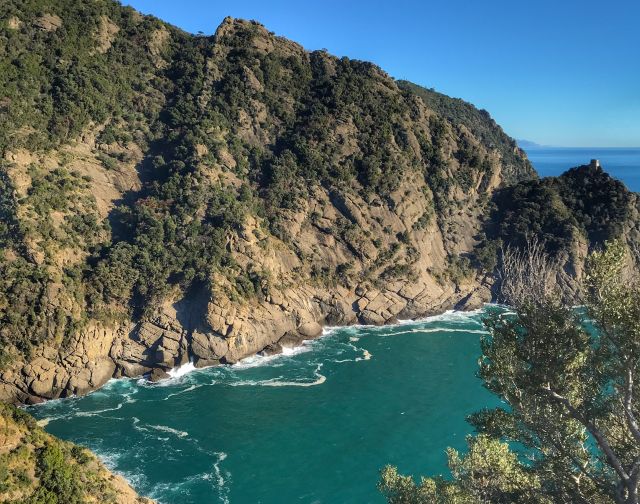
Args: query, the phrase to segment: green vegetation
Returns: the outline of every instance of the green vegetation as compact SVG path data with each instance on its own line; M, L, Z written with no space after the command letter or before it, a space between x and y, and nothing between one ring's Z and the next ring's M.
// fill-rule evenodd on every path
M475 170L482 166L484 154L465 137L460 137L457 178L449 182L444 151L454 128L444 118L416 128L406 118L416 116L415 105L374 64L332 57L319 50L308 55L289 42L276 39L256 23L228 23L217 38L194 37L110 0L87 1L9 0L0 23L0 110L3 121L0 144L3 154L21 149L59 159L57 163L33 161L26 173L18 176L16 164L4 160L0 172L0 209L2 213L0 273L1 360L6 361L14 351L29 357L32 347L51 337L58 345L86 322L78 313L101 319L150 315L171 290L211 289L211 278L218 273L229 279L232 299L260 295L261 289L235 265L226 243L239 232L247 215L264 219L265 231L289 243L287 219L316 188L387 199L407 174L416 169L431 183L436 208L426 210L415 226L426 227L458 183L467 191ZM59 154L61 147L87 134L96 138L94 157L107 173L117 174L130 157L125 150L133 144L144 153L137 167L143 182L141 190L125 194L105 221L99 216L91 179L66 167L75 154ZM338 221L334 234L359 258L371 241L352 221ZM350 282L348 267L328 272L319 264L312 277L330 284ZM384 277L393 278L411 273L408 265L385 266ZM256 40L275 40L274 50L264 51ZM28 178L26 189L13 187L19 177ZM411 146L412 129L420 142L418 152ZM229 183L225 173L241 182L240 186Z
M511 451L508 444L484 435L468 438L468 451L462 458L453 448L447 451L448 463L453 479L449 480L442 478L423 478L418 485L410 476L401 476L393 466L387 466L382 470L378 488L384 495L389 504L428 504L533 503L540 504L553 502L536 497L541 488L540 479L520 463L516 454Z
M553 177L537 180L521 182L498 193L495 198L495 209L486 230L490 239L499 239L509 245L521 246L534 235L546 244L548 252L555 254L570 247L577 233L594 245L620 237L625 221L629 218L631 194L622 183L612 178L601 169L588 166L582 166L568 171L559 177Z
M425 479L418 485L409 477L399 476L394 468L385 468L379 486L391 504L439 503L552 502L637 504L640 484L640 430L637 419L639 394L636 384L640 378L640 283L630 281L625 266L625 248L621 242L608 242L606 249L590 256L584 288L587 313L580 313L564 304L555 292L542 293L513 288L524 295L511 299L516 313L512 316L493 315L486 323L491 333L483 338L479 373L486 387L506 402L505 407L478 412L469 418L480 435L469 438L469 452L462 457L450 450L449 461L453 480ZM545 267L526 272L533 285L542 285L532 276L548 274Z
M110 503L115 504L121 502L119 493L110 480L110 475L89 452L81 447L55 439L38 426L30 415L12 406L0 404L0 428L3 438L3 449L0 455L0 492L3 502L13 502L23 504L84 504L89 502Z
M155 109L144 97L151 94L148 77L153 70L152 62L145 48L151 30L161 25L154 18L137 16L133 10L107 0L92 2L68 0L53 2L45 0L4 1L0 32L0 116L4 125L0 134L0 151L20 146L31 148L46 148L76 137L89 122L101 123L113 116L127 117L135 113L153 113ZM104 16L120 28L108 52L96 51L96 42Z
M244 271L234 259L234 246L248 221L261 237L261 246L275 242L302 258L302 246L292 240L292 219L321 193L337 208L326 231L362 268L314 263L296 272L300 279L332 287L375 278L378 282L413 277L418 251L411 245L413 232L437 223L450 243L459 238L449 224L472 206L489 198L489 184L496 173L508 184L536 177L525 157L486 113L466 103L388 77L372 63L329 56L325 51L306 52L294 43L276 37L256 22L226 20L214 37L193 36L111 0L9 0L0 20L0 152L0 365L12 357L30 357L33 347L47 340L57 347L92 320L108 321L149 317L168 298L195 292L214 292L221 282L230 298L238 301L265 296L264 271ZM577 219L592 239L610 238L610 222L623 220L624 201L618 198L614 215L605 207L592 216L591 203L615 196L616 186L599 195L601 177L589 188L568 177L559 197L565 207L548 218L551 235L559 218ZM509 244L525 233L518 209L499 204L495 217L505 222L485 231L487 239L474 257L453 259L441 278L460 283L480 268L492 271L499 238ZM394 212L411 193L405 185L415 179L424 208L410 230L393 239L391 227L378 218L384 237L363 228L344 203L351 198ZM519 190L525 200L538 198L524 185ZM587 191L595 199L580 207ZM384 247L375 260L371 249Z
M522 246L533 234L544 240L550 254L568 249L577 235L595 244L621 236L630 215L631 195L600 170L582 167L555 179L537 180L527 159L484 110L406 82L395 82L373 64L305 50L266 31L259 23L227 20L213 37L193 36L111 0L6 0L0 19L0 294L0 366L33 357L33 348L45 342L58 349L90 321L151 317L167 299L222 288L233 303L266 298L272 283L303 281L332 287L413 279L419 263L415 231L438 224L447 243L459 239L452 223L488 201L495 180L504 182L473 257L451 255L437 277L459 285L480 270L494 271L500 245ZM594 459L584 445L595 436L583 419L596 419L624 465L636 448L621 429L622 423L606 393L621 384L614 347L601 345L562 308L550 300L544 308L549 320L535 317L539 306L521 306L515 322L494 321L494 339L485 341L482 373L489 387L511 404L511 411L484 412L473 418L482 435L469 440L469 455L448 454L454 480L426 480L418 487L389 468L380 487L393 502L406 502L404 495L439 501L557 499L565 489L591 502L612 497L613 458ZM77 470L93 463L84 452L46 437L19 411L2 409L26 442L0 461L0 484L24 502L82 502L94 474ZM277 279L248 254L243 263L235 246L249 234L274 255L288 255L306 264ZM581 419L532 387L541 383L533 357L576 370L566 378L553 374ZM292 239L299 222L316 226L344 257L330 267ZM553 447L527 412L531 405L547 408L536 416L555 419L571 446ZM624 316L611 327L617 336L632 320L618 292L611 313L595 298L591 306L600 329L608 327L602 317ZM410 230L399 232L384 217L407 205L413 193L422 198ZM365 229L350 202L355 199L377 209L375 230ZM502 441L518 441L538 456L527 466ZM556 337L541 350L535 345L543 332ZM593 275L597 273L605 255L594 256ZM505 383L517 383L519 396L514 398ZM618 474L622 491L630 492L630 483Z
M515 141L504 133L500 126L496 124L487 111L477 108L463 100L449 97L432 89L427 89L407 81L398 81L399 87L409 93L419 96L429 108L435 111L442 117L458 127L462 126L473 133L483 144L495 146L503 158L506 169L513 181L522 178L532 178L532 169L528 159L516 153L520 152ZM476 167L482 164L481 160L466 145L457 156L462 159L466 158L471 161L470 166Z

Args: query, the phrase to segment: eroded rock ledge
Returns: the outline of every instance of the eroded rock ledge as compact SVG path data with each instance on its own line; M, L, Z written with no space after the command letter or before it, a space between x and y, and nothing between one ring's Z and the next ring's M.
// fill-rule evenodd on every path
M450 308L473 309L490 299L490 292L486 286L474 282L458 289L450 287L434 290L433 286L421 283L392 285L383 290L365 288L324 290L307 287L272 293L266 300L235 304L223 296L212 296L206 303L206 320L194 314L198 311L198 301L183 301L165 306L155 317L137 324L125 324L110 328L94 326L82 332L71 345L72 351L57 351L47 346L38 347L34 360L28 363L16 363L0 375L0 400L17 403L36 403L46 399L85 394L100 387L112 378L135 377L150 373L152 379L162 378L173 367L192 361L198 367L235 363L243 358L260 352L277 353L284 347L293 347L305 340L321 336L323 325L382 324L392 323L401 318L414 318L443 311Z

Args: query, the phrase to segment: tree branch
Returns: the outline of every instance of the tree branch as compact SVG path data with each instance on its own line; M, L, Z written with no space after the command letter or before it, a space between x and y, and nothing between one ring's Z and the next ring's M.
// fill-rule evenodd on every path
M570 402L567 398L557 393L547 386L542 389L552 398L564 406L572 417L582 424L591 434L594 437L600 448L604 453L608 461L626 486L630 479L629 475L625 470L621 462L612 449L607 440L600 430L590 421L583 416Z
M624 408L629 428L637 444L640 444L640 427L634 414L632 409L633 391L634 382L633 375L633 371L631 365L626 368Z
M543 431L546 439L550 444L564 456L570 459L580 472L580 474L587 476L596 486L606 491L611 486L606 481L599 478L594 474L587 470L586 465L582 463L562 446L553 439L553 435ZM577 482L578 486L579 482Z

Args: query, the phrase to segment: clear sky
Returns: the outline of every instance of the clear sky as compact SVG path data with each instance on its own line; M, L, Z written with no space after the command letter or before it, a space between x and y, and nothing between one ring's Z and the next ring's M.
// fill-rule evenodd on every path
M127 4L192 32L212 33L226 15L257 20L276 33L299 42L309 50L327 48L331 54L375 62L395 78L403 78L465 100L489 111L511 136L555 146L640 146L640 0L397 0L391 1L359 0L123 0Z

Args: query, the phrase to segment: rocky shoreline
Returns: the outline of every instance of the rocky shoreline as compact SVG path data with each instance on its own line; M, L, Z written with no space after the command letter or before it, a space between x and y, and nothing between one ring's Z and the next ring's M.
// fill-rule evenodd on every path
M404 284L395 290L356 289L350 293L310 291L304 298L301 289L272 294L268 300L248 304L226 305L215 299L208 300L206 321L189 317L189 310L197 309L193 302L167 304L157 316L136 324L125 324L109 328L96 326L80 333L67 351L54 349L45 345L38 347L31 362L16 362L0 374L0 400L17 404L36 404L45 400L86 394L99 388L112 378L148 376L152 381L168 378L170 369L192 362L198 368L233 363L258 353L273 354L282 352L283 347L296 347L304 341L321 336L323 326L346 326L356 324L384 325L396 322L398 318L413 319L452 309L475 309L491 299L488 286L477 283L468 285L458 291L443 289L438 298L416 286Z

